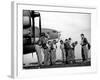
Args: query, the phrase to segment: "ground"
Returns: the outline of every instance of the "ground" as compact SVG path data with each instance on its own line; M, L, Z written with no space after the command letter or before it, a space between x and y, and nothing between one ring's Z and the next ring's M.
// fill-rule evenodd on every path
M56 68L69 67L77 67L82 66L80 67L85 66L91 66L91 61L83 62L76 62L73 64L65 64L60 61L57 61L56 64L47 66L41 65L43 66L39 66L38 63L31 63L27 65L24 64L23 67L23 69L35 69L42 68L40 69L45 68Z

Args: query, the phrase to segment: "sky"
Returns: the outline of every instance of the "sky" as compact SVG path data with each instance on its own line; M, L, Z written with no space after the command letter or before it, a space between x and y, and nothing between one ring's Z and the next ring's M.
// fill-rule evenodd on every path
M78 44L75 49L75 58L77 59L81 59L81 52L80 39L81 41L80 35L81 33L85 34L86 37L89 42L91 42L91 16L90 14L78 13L71 13L67 12L69 13L65 12L67 13L53 12L49 12L39 11L41 15L41 24L42 28L45 28L54 29L61 32L61 39L64 40L67 38L71 37L72 38L72 42L74 41L78 41ZM38 60L36 60L36 56L34 53L35 58L34 56L34 61L31 57L31 54L27 54L29 55L23 55L25 56L24 58L25 62L36 61ZM35 25L37 26L39 25L38 20L38 18L35 19L36 23ZM61 58L61 54L59 53L57 53L57 58L59 59ZM90 51L89 53L89 58L90 56Z

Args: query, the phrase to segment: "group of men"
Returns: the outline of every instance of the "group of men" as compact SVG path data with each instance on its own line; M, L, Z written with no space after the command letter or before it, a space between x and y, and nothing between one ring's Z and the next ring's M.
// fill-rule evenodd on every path
M56 58L57 50L58 46L57 48L57 43L60 42L60 48L62 56L62 62L65 64L71 64L75 63L75 52L74 54L75 46L79 43L76 41L72 43L71 40L73 39L69 38L64 40L66 41L61 40L55 41L57 40L49 41L48 39L48 35L47 37L45 33L41 33L41 37L40 38L35 46L36 51L38 59L38 62L40 66L42 65L46 66L50 65L48 66L56 64ZM88 57L88 51L90 48L90 46L87 40L84 35L85 34L81 34L81 44L80 44L82 48L81 51L82 49L81 53L83 62L87 61ZM43 59L44 56L44 61Z

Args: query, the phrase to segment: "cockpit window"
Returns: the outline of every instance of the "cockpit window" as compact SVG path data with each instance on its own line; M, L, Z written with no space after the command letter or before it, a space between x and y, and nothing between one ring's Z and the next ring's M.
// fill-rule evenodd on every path
M50 34L48 31L47 34Z
M51 32L55 33L58 32L54 30Z

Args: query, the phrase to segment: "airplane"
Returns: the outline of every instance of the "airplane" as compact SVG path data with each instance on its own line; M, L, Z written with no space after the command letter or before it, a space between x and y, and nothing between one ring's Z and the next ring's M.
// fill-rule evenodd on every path
M23 10L23 54L27 54L32 53L32 57L33 56L33 52L35 52L35 48L34 44L39 40L40 36L40 35L43 31L45 34L48 34L49 38L48 37L49 40L58 39L59 37L60 32L56 30L52 29L44 28L41 27L41 16L39 12L35 12L34 10ZM39 26L37 26L39 27L35 26L35 17L39 17Z

